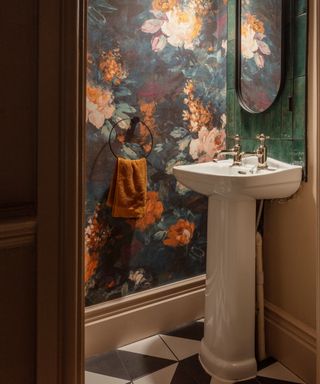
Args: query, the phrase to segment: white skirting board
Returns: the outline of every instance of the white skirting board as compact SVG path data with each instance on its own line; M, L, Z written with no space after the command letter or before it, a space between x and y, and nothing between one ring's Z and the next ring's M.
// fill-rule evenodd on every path
M265 313L266 339L268 354L274 357L304 381L309 384L316 384L316 331L310 327L295 318L280 308L265 300Z
M85 311L85 357L87 358L94 355L112 350L119 347L156 334L174 329L204 316L204 306L205 274L197 277L150 290L114 300L109 303L105 303L87 307Z

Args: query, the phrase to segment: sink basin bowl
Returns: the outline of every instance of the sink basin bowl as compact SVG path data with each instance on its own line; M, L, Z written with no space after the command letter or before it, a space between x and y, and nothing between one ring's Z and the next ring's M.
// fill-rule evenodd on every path
M299 166L288 164L268 157L269 169L265 169L257 170L257 158L247 158L242 166L232 166L232 160L221 160L217 162L212 162L177 166L173 168L173 172L177 180L192 190L207 196L214 194L222 195L226 198L238 195L247 196L256 199L268 199L288 197L297 191L301 182L302 168Z
M256 376L257 368L255 357L255 271L256 199L286 198L296 192L300 184L302 173L302 167L288 164L269 158L268 161L269 169L257 170L257 158L247 158L242 166L232 166L232 160L177 166L173 168L173 172L178 181L189 188L208 197L208 214L205 305L204 334L199 357L204 369L213 377L212 384L228 384L242 380L247 380Z

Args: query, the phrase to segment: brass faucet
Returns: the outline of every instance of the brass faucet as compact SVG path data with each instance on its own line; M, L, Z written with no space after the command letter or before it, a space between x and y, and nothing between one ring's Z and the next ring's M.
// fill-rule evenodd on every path
M268 168L267 159L267 146L265 145L265 141L271 137L267 136L266 136L262 133L256 136L260 143L256 151L250 152L244 152L240 153L240 161L245 158L247 157L256 156L258 159L257 169L264 169Z
M270 138L269 136L266 136L262 133L256 136L260 143L259 146L256 151L258 158L258 168L261 169L268 168L267 159L267 147L265 144L266 140Z
M214 162L217 162L220 155L229 155L233 156L233 164L231 165L241 165L241 152L240 137L237 133L233 138L235 143L234 145L231 149L221 150L218 151L214 154L213 159Z
M250 152L241 152L240 137L237 133L234 137L235 143L234 148L223 150L218 151L214 154L213 161L217 163L219 155L233 155L233 165L241 165L244 158L249 157L255 156L258 158L258 162L257 169L263 169L268 168L267 161L267 148L264 142L271 137L266 136L262 133L256 136L260 143L256 151Z

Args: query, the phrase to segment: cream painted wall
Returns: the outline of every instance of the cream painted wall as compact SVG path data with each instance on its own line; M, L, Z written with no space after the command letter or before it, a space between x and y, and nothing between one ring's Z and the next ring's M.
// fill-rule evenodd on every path
M303 184L301 190L295 198L283 204L275 201L266 203L265 212L264 247L264 256L266 299L283 309L297 319L314 328L316 327L316 193L316 177L317 161L316 144L317 140L316 109L316 67L315 42L314 36L316 32L315 13L312 9L316 0L310 0L309 50L308 89L308 182Z
M304 183L298 193L292 200L282 203L275 201L266 202L265 209L264 248L265 290L266 300L272 304L283 320L284 326L267 320L267 344L271 353L296 373L300 375L307 383L315 383L316 360L315 351L316 307L317 233L317 170L318 166L317 155L317 63L316 35L317 25L316 0L309 0L309 55L308 78L308 129L307 133L308 151L308 182ZM286 332L292 324L294 325L292 334Z
M298 196L293 200L283 204L272 202L266 203L265 216L264 245L265 289L266 299L287 312L297 319L314 328L316 324L316 235L316 212L314 196L312 192L314 180L310 174L310 179ZM313 159L310 155L310 164Z

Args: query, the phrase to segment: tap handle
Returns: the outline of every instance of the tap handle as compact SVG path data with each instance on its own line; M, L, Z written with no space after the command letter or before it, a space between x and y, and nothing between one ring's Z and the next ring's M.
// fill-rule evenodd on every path
M240 136L241 135L237 134L233 137L235 144L240 144Z
M270 136L266 136L262 133L260 134L259 134L255 137L259 140L260 144L261 145L265 145L265 141L268 139L270 139Z

